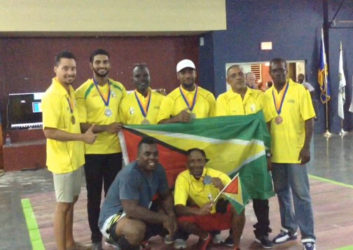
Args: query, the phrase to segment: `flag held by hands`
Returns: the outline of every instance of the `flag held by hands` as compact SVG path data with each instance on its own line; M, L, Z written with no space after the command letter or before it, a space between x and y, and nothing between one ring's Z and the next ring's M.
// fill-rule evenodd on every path
M245 207L245 205L249 202L250 198L248 194L244 188L243 187L239 174L238 174L233 177L233 178L230 183L227 184L220 192L218 196L217 196L215 200L219 197L219 195L223 195L233 206L239 214L242 212Z

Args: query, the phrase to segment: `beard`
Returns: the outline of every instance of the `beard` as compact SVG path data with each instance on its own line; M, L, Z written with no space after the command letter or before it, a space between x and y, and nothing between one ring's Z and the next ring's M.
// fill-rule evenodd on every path
M100 73L99 70L93 69L94 73L99 77L103 77L102 78L107 76L109 74L109 70L107 69L104 73Z

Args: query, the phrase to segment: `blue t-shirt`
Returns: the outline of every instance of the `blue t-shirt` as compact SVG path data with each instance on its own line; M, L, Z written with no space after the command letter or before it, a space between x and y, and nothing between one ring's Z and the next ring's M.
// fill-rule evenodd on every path
M155 170L148 175L137 166L137 162L135 161L126 166L119 172L109 189L100 212L99 220L98 224L100 228L102 227L107 218L115 214L120 213L123 211L121 200L138 200L138 204L143 207L148 208L155 194L160 193L165 193L169 190L165 170L159 163Z

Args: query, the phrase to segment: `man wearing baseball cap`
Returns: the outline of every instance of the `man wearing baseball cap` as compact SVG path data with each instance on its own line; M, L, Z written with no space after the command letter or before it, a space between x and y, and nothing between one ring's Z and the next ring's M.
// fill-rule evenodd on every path
M214 116L216 103L214 95L212 93L196 84L196 68L194 63L188 59L184 59L179 61L176 66L177 78L180 85L164 98L161 104L157 120L160 123L172 123L181 122L186 123L195 118L205 118ZM187 247L185 239L187 239L188 235L182 232L177 232L174 244L174 249L184 249Z
M158 117L158 123L190 122L194 118L204 118L213 116L215 111L215 98L212 93L196 84L196 68L194 63L188 59L183 59L176 65L177 78L179 82L180 86L172 91L163 101L161 105Z

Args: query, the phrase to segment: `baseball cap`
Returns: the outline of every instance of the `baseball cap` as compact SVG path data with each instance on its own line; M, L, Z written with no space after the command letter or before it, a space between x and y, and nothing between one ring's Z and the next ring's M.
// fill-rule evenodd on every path
M196 69L195 65L191 60L187 59L184 59L180 61L177 64L176 68L176 72L180 72L182 70L186 68L189 68Z

